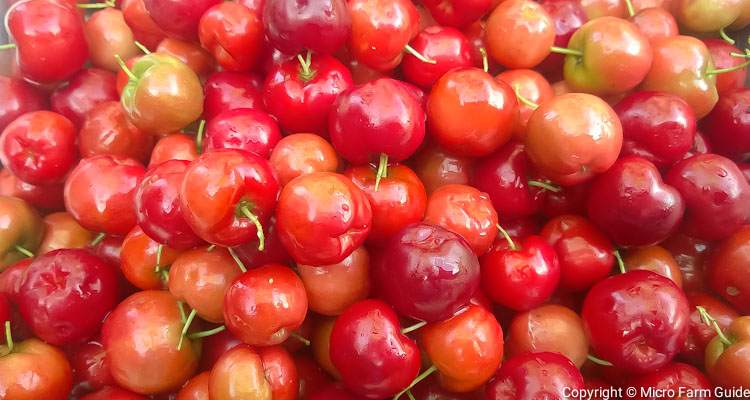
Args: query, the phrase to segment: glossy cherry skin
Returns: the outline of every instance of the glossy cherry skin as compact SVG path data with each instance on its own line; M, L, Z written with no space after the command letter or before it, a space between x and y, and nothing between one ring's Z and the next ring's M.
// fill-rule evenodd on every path
M262 82L258 76L252 74L240 73L225 71L220 71L209 76L205 83L204 89L205 93L204 108L203 117L209 121L217 115L225 111L240 108L263 109L263 100L260 88Z
M196 0L188 3L178 0L144 0L145 7L151 17L168 35L187 40L195 40L198 36L198 29L200 19L208 9L221 2L218 0Z
M639 393L648 390L647 388L657 388L661 390L672 390L685 396L679 398L687 398L699 400L709 400L714 398L712 394L706 396L697 394L702 393L713 393L714 386L704 374L699 370L689 365L681 363L671 363L666 366L656 371L630 379L628 382L629 387L637 388ZM639 396L630 397L631 398L641 400L655 400L661 398L657 396ZM688 398L687 393L694 394Z
M310 310L323 315L334 316L341 314L345 309L354 303L367 298L370 291L370 257L368 252L363 246L353 252L341 262L334 264L317 266L298 264L298 273L305 286Z
M629 19L647 39L651 43L666 37L678 36L679 30L676 20L669 10L661 7L652 7L648 8L643 8Z
M482 289L493 301L516 311L525 311L543 304L552 294L558 286L560 279L560 265L554 249L542 238L538 236L529 236L518 243L519 248L511 248L504 246L493 249L481 258Z
M243 343L228 330L224 330L214 335L204 338L202 342L202 349L200 369L203 370L210 371L221 356L229 350Z
M273 346L269 347L263 347L258 350L262 360L266 379L269 383L271 387L272 396L274 400L296 400L299 387L299 380L297 371L294 360L287 350L280 346Z
M442 387L453 392L468 392L476 389L489 380L500 365L503 355L503 334L502 329L492 313L479 305L469 305L450 318L446 320L427 325L419 331L419 341L431 363L438 368L438 379Z
M391 307L379 300L364 300L351 306L336 319L331 336L330 356L334 366L341 372L344 385L354 393L369 399L378 399L393 396L407 386L419 374L420 364L419 350L415 342L401 333L397 315ZM368 341L362 341L361 337L367 337Z
M388 176L381 179L378 190L375 190L376 178L376 169L372 166L368 165L348 168L344 173L359 188L364 192L371 206L373 214L371 230L367 238L367 242L376 246L382 246L394 235L408 225L421 221L425 215L427 204L427 197L424 187L419 178L411 169L403 165L393 165L389 167Z
M209 400L209 382L210 372L203 372L190 379L180 390L177 394L175 400Z
M229 330L245 343L258 346L268 346L282 343L303 323L308 306L305 289L302 281L290 268L277 264L268 264L240 275L227 289L224 301L224 320Z
M53 345L71 344L90 338L98 331L105 316L116 305L118 293L117 277L113 268L103 260L84 250L76 249L65 249L50 252L38 257L25 271L25 278L21 287L17 300L22 316L35 335Z
M683 280L683 288L687 293L701 291L705 291L707 284L706 279L704 279L704 265L707 259L712 246L708 242L691 237L679 232L660 244L664 248L669 251L679 266Z
M229 286L241 272L234 260L225 249L217 248L209 251L204 246L181 254L171 263L168 283L169 291L178 299L185 302L196 311L199 317L209 322L220 323L224 321L223 313L225 292Z
M339 165L338 157L332 145L323 138L315 134L301 133L287 136L281 139L272 150L269 161L282 187L298 176L315 172L335 172ZM390 171L389 175L394 172Z
M687 36L678 35L657 40L652 44L653 54L653 60L652 67L643 81L640 88L644 90L665 92L677 95L687 102L694 111L696 118L700 119L709 113L716 103L718 99L715 76L706 73L714 68L710 53L705 44L698 39Z
M715 68L720 69L733 67L743 63L743 59L730 55L733 53L743 53L740 49L722 39L703 39L711 55ZM742 68L738 70L717 75L716 82L717 92L721 95L743 87L747 73L747 68Z
M224 246L235 246L253 240L258 234L256 226L241 210L246 209L257 218L261 226L266 226L272 214L278 193L278 184L269 164L266 160L256 155L240 150L222 149L205 153L190 165L184 175L180 195L183 216L196 235L207 242Z
M18 177L25 182L38 185L47 185L61 183L78 161L77 136L76 128L68 119L61 115L50 111L34 111L26 114L16 119L3 130L0 140L0 161Z
M748 300L750 296L750 287L746 279L750 270L747 266L750 244L748 240L750 236L750 226L745 225L722 242L714 251L707 268L710 287L724 299L742 313L750 313L750 304Z
M596 283L606 278L612 269L615 260L613 254L614 249L612 243L598 228L585 218L575 215L562 215L549 220L542 229L540 234L556 251L560 264L560 289L576 292L585 291Z
M170 160L179 160L192 161L198 158L199 156L194 138L192 136L180 133L175 133L160 138L156 143L151 152L148 166L153 167Z
M351 73L342 63L332 56L315 54L311 58L310 69L312 76L304 74L298 60L292 59L273 66L267 75L263 87L263 98L267 110L277 118L279 124L285 131L293 133L299 132L326 133L328 128L328 115L337 97L353 85Z
M391 162L399 162L411 156L421 145L425 135L425 115L421 105L408 89L399 82L390 78L382 78L355 88L339 96L333 106L329 119L329 130L333 146L343 158L355 165L365 164L385 153ZM356 136L351 132L357 132Z
M325 172L318 172L297 177L287 184L281 192L276 210L276 220L279 238L290 255L296 262L309 265L326 265L340 262L364 242L371 229L373 215L371 206L364 192L343 175Z
M585 23L588 19L585 11L580 2L569 0L547 0L540 3L544 10L548 13L551 18L555 33L554 46L562 47L566 47L573 33ZM556 78L560 78L565 56L557 53L550 53L537 67L547 74L556 74Z
M114 55L119 55L122 59L126 60L141 54L141 50L135 45L133 32L128 26L124 18L123 12L115 8L106 8L92 13L85 24L85 31L89 48L91 62L96 67L117 73L121 69Z
M0 196L0 218L3 222L0 226L0 270L22 259L28 257L17 250L16 246L19 246L33 253L37 250L42 240L44 232L44 228L42 220L36 210L23 200L14 197Z
M406 0L389 1L381 0L355 0L348 3L349 10L352 22L349 43L349 49L354 58L363 64L378 71L388 71L395 68L402 60L404 48L418 32L419 13L413 3Z
M91 231L117 235L126 235L136 224L136 213L133 205L136 190L145 172L145 168L135 160L125 158L102 155L83 159L70 174L65 183L65 200L66 210L85 228Z
M247 151L268 160L272 150L281 138L281 132L275 120L268 114L262 111L242 108L223 112L209 121L205 129L205 151L211 151L217 149L237 149Z
M455 68L470 67L474 65L469 40L458 30L450 27L430 26L421 31L410 43L411 47L426 58L435 61L435 64L424 63L411 54L405 55L402 64L402 68L405 80L423 88L428 89L441 77L450 70Z
M723 239L739 229L750 217L750 186L735 163L721 156L713 154L706 154L692 157L677 164L671 169L666 177L665 181L677 189L683 197L686 208L686 215L682 226L683 232L698 239L711 240Z
M680 358L684 359L696 366L703 367L705 363L706 353L706 348L709 343L717 334L715 328L704 323L698 311L695 307L702 306L714 318L721 329L725 331L740 314L727 304L710 294L703 292L696 292L687 294L691 309L688 334L684 346L680 353Z
M145 7L144 0L124 0L120 2L120 9L122 10L124 19L132 31L135 38L137 40L151 50L154 50L162 40L166 37L166 33L153 19L149 14Z
M75 126L80 127L86 119L86 115L98 105L108 101L116 101L120 99L117 93L116 80L115 75L111 72L95 68L88 68L79 71L71 77L67 84L56 89L50 96L50 104L53 112L61 114L70 120Z
M724 388L746 387L749 382L747 374L748 359L747 355L748 347L750 344L750 318L743 316L734 320L730 326L725 331L725 335L731 339L732 344L725 344L717 337L710 342L706 349L706 358L705 367L713 383Z
M109 360L101 343L94 341L89 341L75 346L67 352L68 358L72 367L74 386L77 388L86 389L86 391L102 389L107 386L114 385L115 383L110 373L109 366Z
M47 109L49 106L47 98L41 90L22 80L4 76L0 76L0 130L4 130L7 125L20 116L29 112Z
M458 235L441 227L424 223L419 223L408 226L392 237L373 266L373 282L378 289L378 293L402 315L425 321L437 321L447 318L468 303L479 287L480 270L477 258L466 241Z
M557 399L563 399L567 397L563 394L571 390L578 390L583 389L584 383L582 375L571 361L558 353L541 352L537 353L526 353L512 358L503 363L493 379L489 382L485 389L485 400L530 400L542 398Z
M683 288L683 280L680 268L673 256L667 250L660 246L654 245L639 248L628 251L623 259L626 271L639 270L644 270L651 271L672 280L679 288Z
M102 329L102 341L110 360L111 372L116 382L124 388L140 394L153 394L177 389L189 379L197 370L200 351L200 343L187 339L183 341L181 349L177 349L183 327L176 299L167 291L142 291L132 295L119 304L106 320Z
M716 32L726 27L731 24L738 18L743 7L743 2L735 0L675 0L672 6L672 12L683 30L689 32L701 33Z
M692 147L688 152L683 159L687 159L695 155L702 154L712 153L711 145L708 141L707 136L699 130L697 130L695 136L695 140Z
M247 71L254 67L258 62L263 43L263 23L259 14L238 3L232 2L220 2L205 12L201 18L198 31L201 45L209 51L224 70L238 72Z
M36 399L55 400L67 400L71 389L72 378L70 365L62 351L37 339L33 338L15 344L14 351L0 359L0 391L7 400L32 400Z
M540 105L530 118L525 142L527 155L540 173L557 183L567 186L582 183L607 170L614 164L621 150L623 137L621 123L612 108L599 98L591 95L580 93L571 93L558 96Z
M623 143L622 154L641 156L661 168L666 168L681 160L691 148L694 142L696 127L696 118L690 106L678 96L666 93L643 91L639 91L629 95L616 104L614 109L618 115L623 129Z
M586 331L595 355L612 363L615 367L635 373L645 373L654 371L668 364L681 348L685 340L689 323L689 304L683 292L669 279L652 272L639 270L616 275L598 283L588 293L583 304L582 315Z
M179 60L185 64L197 74L202 81L216 69L214 57L199 44L195 42L182 40L173 38L166 38L159 43L157 49L157 53L168 55L173 57Z
M449 153L435 144L428 142L413 158L414 170L422 181L428 194L433 192L440 187L449 184L469 184L471 174L473 170L473 158L458 156Z
M281 241L279 237L277 225L273 216L268 226L264 229L265 235L265 248L261 252L258 247L259 240L255 239L233 248L235 252L248 269L272 263L289 264L292 260Z
M20 3L11 9L6 18L6 25L17 46L19 67L24 77L32 81L43 83L51 83L66 80L83 67L89 55L84 29L83 19L76 8L62 2L51 0L28 0Z
M92 109L86 117L79 132L78 145L80 153L83 158L99 155L108 155L131 158L143 162L147 161L153 147L154 138L151 134L144 132L137 128L129 121L120 103L116 101L108 101L99 104Z
M80 398L80 400L145 400L148 398L134 393L130 391L115 387L110 386L89 394L85 396Z
M241 345L230 350L220 357L215 366L211 371L208 384L210 399L229 400L237 398L243 398L263 400L272 400L272 394L271 387L265 376L262 358L255 349L245 345Z
M487 50L490 57L500 64L510 69L532 68L546 58L555 39L555 32L552 19L542 6L535 2L528 0L513 0L501 2L492 12L487 20Z
M462 156L480 157L491 154L510 139L517 112L517 103L511 87L502 82L498 82L482 70L474 68L464 68L451 71L438 80L429 95L427 106L427 115L431 133L439 145L449 152Z
M295 54L300 52L304 49L320 54L333 54L345 44L350 34L352 20L345 0L299 2L287 0L264 0L263 21L269 42L274 47L287 54Z
M635 156L626 156L617 161L608 171L602 174L594 180L589 194L587 206L589 218L618 245L624 247L645 246L659 243L675 232L685 212L686 205L677 189L662 181L661 175L655 165L643 158Z
M738 89L722 95L714 108L704 121L702 128L709 140L714 151L731 159L740 161L750 156L750 113L748 109L750 105L750 90L744 89Z
M496 76L496 79L507 83L514 91L518 95L522 96L530 102L534 104L539 105L555 96L552 88L547 80L542 75L535 71L526 69L505 71ZM535 109L535 107L519 102L519 114L514 127L514 136L522 141L526 133L529 118Z
M142 290L152 290L161 289L166 285L161 274L161 269L171 264L179 255L179 251L173 249L169 247L161 245L152 239L137 225L124 239L122 243L120 257L121 261L119 264L122 272L127 281L136 287ZM161 255L159 256L160 248L161 246Z
M481 18L485 13L489 11L494 4L491 0L475 0L467 1L445 0L426 0L421 3L429 10L430 14L440 25L460 28L464 28Z

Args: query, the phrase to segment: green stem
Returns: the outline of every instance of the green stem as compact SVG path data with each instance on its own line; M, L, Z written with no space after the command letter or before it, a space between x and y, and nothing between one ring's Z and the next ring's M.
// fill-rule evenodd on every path
M205 130L206 120L202 119L201 119L199 123L198 129L196 135L195 141L197 154L202 154L203 150L203 139Z
M521 103L527 106L533 110L535 110L540 106L523 96L520 92L518 87L514 87L514 91L517 98Z
M179 301L177 301L177 304L181 319L181 321L184 325L186 321L186 316L183 302Z
M397 400L420 382L436 371L437 371L437 366L431 366L421 374L416 377L407 387L393 397L393 400Z
M482 63L483 71L487 73L489 72L489 68L488 57L486 49L482 46L479 50L479 51L482 57Z
M5 50L11 49L15 49L17 47L16 44L12 43L10 43L6 44L0 45L0 51Z
M618 249L612 252L617 262L618 267L621 273L623 274L627 272L626 267L626 266L620 253Z
M548 182L533 180L529 180L528 183L529 186L541 188L541 189L556 193L559 193L562 189L561 187Z
M555 53L566 55L576 56L577 57L581 57L583 56L583 52L579 50L577 50L561 47L555 46L551 46L550 48L550 52Z
M496 226L499 231L503 236L509 245L512 251L513 250L518 250L517 246L506 230L498 223Z
M240 269L243 273L247 272L247 269L244 264L239 258L231 247L227 248L227 249L229 253L239 267Z
M161 261L163 250L163 245L159 244L157 248L156 259L156 265L154 271L158 273L161 269Z
M206 250L207 252L211 252L217 247L215 246L217 245L213 244L209 246L208 246Z
M635 15L635 11L631 0L624 0L629 17L633 17Z
M19 245L15 245L14 247L16 251L17 251L23 255L28 258L32 258L34 257L34 253L27 249Z
M404 49L405 51L424 63L432 64L436 64L436 61L428 58L421 54L408 44L407 44Z
M301 342L306 346L310 346L311 344L310 340L302 336L295 332L292 332L290 336Z
M114 56L117 61L118 64L122 70L123 70L130 80L137 81L138 79L135 75L127 66L125 62L120 56L119 54L115 54Z
M382 178L387 177L388 159L388 155L384 153L381 153L379 161L378 168L376 174L375 188L373 189L377 192L379 190L379 186Z
M99 9L112 8L116 7L115 0L108 0L102 3L92 3L94 4L85 3L77 4L77 7L81 9Z
M715 75L732 72L746 68L750 64L750 60L740 64L736 65L732 67L730 67L714 70L710 70L706 71L706 75L709 76Z
M151 52L145 45L144 45L138 41L134 41L135 46L145 54L147 55L152 53Z
M610 367L614 365L611 362L601 359L590 354L587 355L588 360L589 360L594 363L600 365Z
M732 344L732 341L727 338L723 332L716 319L712 317L704 307L700 306L696 306L696 310L698 311L700 316L703 323L710 327L713 327L717 334L720 340L723 344L728 346Z
M408 391L406 393L410 400L416 400L416 399L410 390L406 390Z
M723 40L732 45L735 45L735 40L728 36L728 35L725 30L725 28L721 28L719 31L719 35Z
M101 243L106 236L106 233L102 232L101 232L94 238L90 244L91 247L94 247Z
M178 343L177 350L180 351L182 347L183 342L192 323L194 319L197 314L197 310L193 309L188 316L186 321L183 326L180 339Z
M299 77L302 81L306 83L313 79L316 75L316 71L311 68L311 51L307 49L306 56L303 58L301 54L296 55L300 65Z
M12 353L14 348L14 342L12 336L11 326L11 322L9 320L5 322L4 326L5 330L6 346L6 351L4 355L6 355Z
M259 242L258 249L260 251L264 251L265 247L265 236L262 225L260 221L257 216L250 211L247 205L243 205L239 207L240 212L254 224L256 228L256 234L258 238Z
M193 333L186 336L190 339L198 339L208 337L217 334L226 330L226 327L227 326L223 325L216 328L210 330Z
M425 321L420 321L420 322L405 328L401 330L402 335L403 334L407 334L417 330L421 328L427 324L427 322Z

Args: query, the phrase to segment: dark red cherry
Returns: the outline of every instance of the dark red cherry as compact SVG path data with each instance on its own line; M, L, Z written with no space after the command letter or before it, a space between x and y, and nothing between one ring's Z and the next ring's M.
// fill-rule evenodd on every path
M711 112L704 120L702 124L702 129L710 142L713 151L729 158L740 161L750 156L750 89L738 89L721 95L718 102Z
M492 8L496 3L491 0L426 0L421 2L430 12L432 16L439 24L459 28L464 28L478 20Z
M485 400L521 400L560 399L573 398L569 395L571 390L581 390L585 387L583 377L573 362L561 354L548 352L522 354L505 361L497 372L495 376L487 385L485 389Z
M405 80L428 90L440 77L453 68L469 67L473 65L471 46L465 35L455 28L439 26L429 26L422 31L411 41L410 46L425 58L434 61L434 63L427 63L410 54L405 55L401 65Z
M88 68L80 71L73 76L67 84L55 90L50 97L51 109L56 112L61 114L69 119L78 127L82 125L87 114L98 104L109 101L118 101L119 97L116 86L116 75L109 71L93 68Z
M4 76L0 76L0 131L18 117L28 112L47 109L49 105L47 98L41 91L25 81L18 79Z
M144 0L144 4L147 11L150 16L168 35L186 40L195 40L198 36L198 28L200 19L207 10L213 6L221 2L220 0L194 0L187 2L180 0Z
M555 36L554 45L560 47L567 47L571 36L588 20L585 10L580 1L572 0L546 0L541 2L541 5L551 18L555 29ZM563 54L551 53L536 67L552 78L562 78L562 70L565 57Z
M260 77L254 74L243 73L224 71L211 74L204 85L205 98L204 101L204 118L209 121L217 115L225 111L241 108L249 108L262 110L264 108L261 90L262 81Z
M351 17L345 0L314 0L308 1L286 0L265 0L263 11L263 20L267 37L273 46L283 52L290 54L295 54L305 49L320 54L332 54L344 45L349 37L351 29Z
M265 112L253 109L241 108L222 112L209 121L206 126L205 151L209 151L217 149L239 149L255 154L263 158L268 159L272 150L281 138L281 133L275 120Z
M666 366L656 371L632 378L627 381L628 387L633 388L637 390L638 395L629 398L640 400L655 400L665 398L656 391L652 391L652 395L649 395L649 389L658 389L666 392L673 391L681 398L688 398L694 400L707 400L714 399L713 394L714 387L706 375L696 368L687 364L679 363L671 363Z

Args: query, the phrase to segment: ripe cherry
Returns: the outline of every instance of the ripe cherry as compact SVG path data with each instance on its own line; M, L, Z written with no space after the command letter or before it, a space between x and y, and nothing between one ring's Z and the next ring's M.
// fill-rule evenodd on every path
M222 112L240 108L247 108L264 110L262 94L260 89L262 82L260 77L253 74L241 73L226 71L220 71L210 75L206 81L204 87L205 95L203 117L209 121Z
M205 128L205 151L210 151L218 149L237 149L247 151L268 160L272 150L281 138L281 133L275 120L267 113L257 110L241 108L223 112L219 114L209 121Z
M79 131L78 144L80 153L83 158L99 155L109 155L130 158L143 162L147 162L153 148L154 136L139 129L129 121L119 101L108 101L96 105L87 115Z
M412 54L408 54L403 58L402 67L405 80L423 88L428 89L441 77L447 72L454 68L469 67L474 65L469 40L457 29L439 26L430 26L421 31L410 43L411 47L424 58L434 61L432 63L424 62Z
M490 56L498 63L508 68L513 69L531 68L537 65L549 55L550 49L555 40L555 32L552 19L540 4L529 0L513 0L501 2L492 12L487 20L487 49Z
M567 391L583 389L584 385L583 377L574 364L567 358L557 353L541 352L522 354L505 361L495 376L488 384L485 389L485 400L531 400L546 396L553 398L564 399Z
M49 102L43 92L23 80L4 76L0 76L0 130L4 130L7 125L20 116L28 112L47 109Z
M750 229L747 225L739 229L723 241L714 251L707 267L710 287L718 294L742 313L750 313L750 305L747 300L750 295L750 288L746 279L750 270L747 266L748 256Z
M208 9L221 2L218 0L197 0L187 3L177 0L143 0L146 9L151 18L169 35L186 40L193 40L197 38L200 19Z
M317 54L333 54L346 43L351 32L352 19L346 1L342 0L301 2L286 0L265 0L263 11L263 21L270 44L281 51L288 54L294 54L306 49Z
M66 117L78 127L82 125L87 115L100 103L119 100L116 83L116 77L112 72L94 68L82 69L71 77L67 84L59 87L50 95L51 110L56 112Z
M233 2L219 2L201 15L198 30L201 45L211 53L221 68L227 71L241 72L248 71L258 64L263 43L263 23L259 14L240 4Z
M298 176L315 172L337 172L339 164L338 157L332 145L319 135L301 133L287 136L281 139L272 150L269 161L282 187Z
M714 108L704 121L702 128L711 144L713 151L734 160L744 160L750 153L750 113L748 109L750 105L750 90L738 89L723 94Z
M388 1L382 0L355 0L348 3L349 11L351 15L351 35L349 41L349 50L355 59L368 67L380 71L388 71L393 69L401 62L404 50L412 39L418 32L419 13L411 1L405 0Z

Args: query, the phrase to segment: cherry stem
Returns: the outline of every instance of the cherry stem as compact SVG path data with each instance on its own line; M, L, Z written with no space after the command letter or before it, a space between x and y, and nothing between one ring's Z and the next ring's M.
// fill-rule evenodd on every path
M185 314L183 302L179 301L177 301L177 304L181 319L181 321L184 325L185 324L187 317L186 319L186 314Z
M407 334L417 330L421 328L427 324L427 322L425 321L420 321L420 322L405 328L401 330L402 335L403 334Z
M156 264L154 270L155 273L159 273L161 270L161 261L163 249L163 245L159 244L157 248L156 259Z
M424 56L408 44L407 44L404 49L405 51L424 63L432 64L436 64L437 62Z
M265 247L265 236L262 225L259 220L257 216L250 211L247 205L241 205L239 208L240 212L254 224L256 228L256 233L259 241L258 248L259 251L264 251Z
M710 327L714 328L721 342L725 345L731 345L732 341L727 338L718 324L717 320L710 315L706 309L702 306L696 306L696 310L698 311L700 316L703 323Z
M160 269L160 271L158 271L159 276L160 274L160 279L161 279L164 286L168 286L169 282L169 270L165 269Z
M633 17L635 15L635 11L631 0L624 0L627 10L629 17Z
M16 250L17 251L23 255L28 258L32 258L34 257L34 253L27 249L19 245L15 245L14 247Z
M0 45L0 51L5 50L11 49L15 49L17 47L16 44L12 43L10 43L6 44Z
M725 28L722 27L719 31L719 35L723 40L732 45L735 45L736 41L733 39L726 33Z
M382 178L387 177L388 159L388 155L384 153L381 153L379 161L378 168L376 174L375 188L373 189L377 192L379 190L379 186Z
M135 46L142 51L145 55L151 54L151 51L144 45L138 41L134 41Z
M590 354L587 355L588 360L596 364L610 367L614 365L611 362L601 359Z
M4 326L5 330L6 346L6 350L4 354L1 355L3 356L7 355L13 352L14 346L14 342L12 336L11 327L11 323L9 320L5 322Z
M307 50L305 58L303 58L301 54L296 55L300 65L299 77L306 83L313 79L316 75L316 71L311 69L311 51Z
M406 393L410 400L416 400L416 399L410 390L406 390L408 391Z
M240 269L243 273L247 272L247 269L244 264L239 258L231 247L227 248L227 249L229 253L239 267Z
M112 8L116 7L116 3L115 0L106 0L105 2L101 3L95 3L91 4L87 3L83 3L77 4L77 7L83 9L99 9Z
M618 267L621 273L623 274L627 272L625 264L619 251L620 250L616 250L612 252L617 262Z
M479 51L482 57L482 65L483 71L487 73L489 72L489 68L488 57L486 49L482 46L479 50Z
M539 105L528 99L521 94L518 87L514 87L514 91L517 98L520 102L533 110L536 110L539 106Z
M528 183L529 186L541 188L541 189L556 193L558 193L563 189L559 186L548 182L533 180L529 180Z
M106 233L102 232L98 234L97 235L90 243L91 248L92 247L96 246L103 241L106 236Z
M202 119L201 119L199 123L198 129L196 135L195 141L196 145L197 154L202 154L203 150L203 139L205 130L206 120Z
M311 344L310 340L302 336L297 333L293 332L290 336L293 338L294 338L302 343L306 346L310 346Z
M223 325L216 328L209 330L205 331L197 332L187 335L188 338L193 340L208 337L222 332L227 329L226 328L226 327L227 326Z
M709 76L715 75L732 72L743 69L750 65L750 60L740 64L731 67L714 70L710 70L706 71L706 75Z
M180 339L178 343L177 350L179 351L181 350L184 339L187 335L187 333L194 319L197 314L197 310L193 309L188 316L186 321L183 326L181 333Z
M212 252L215 248L216 246L217 245L213 244L209 246L208 247L206 250L208 252Z
M518 250L518 247L506 230L498 223L496 226L499 231L503 236L512 250Z
M550 52L555 53L574 56L578 57L582 57L583 55L583 51L568 48L555 46L551 46L550 48Z
M742 53L732 52L729 54L734 57L741 58L745 59L750 58L750 50L746 50L746 53Z
M136 80L138 79L135 75L127 66L124 60L123 60L119 54L115 54L114 56L117 61L118 64L122 70L123 70L130 80Z
M433 365L426 370L415 378L407 387L393 397L393 400L398 400L401 396L410 391L410 389L417 385L420 382L436 371L437 371L437 367Z

